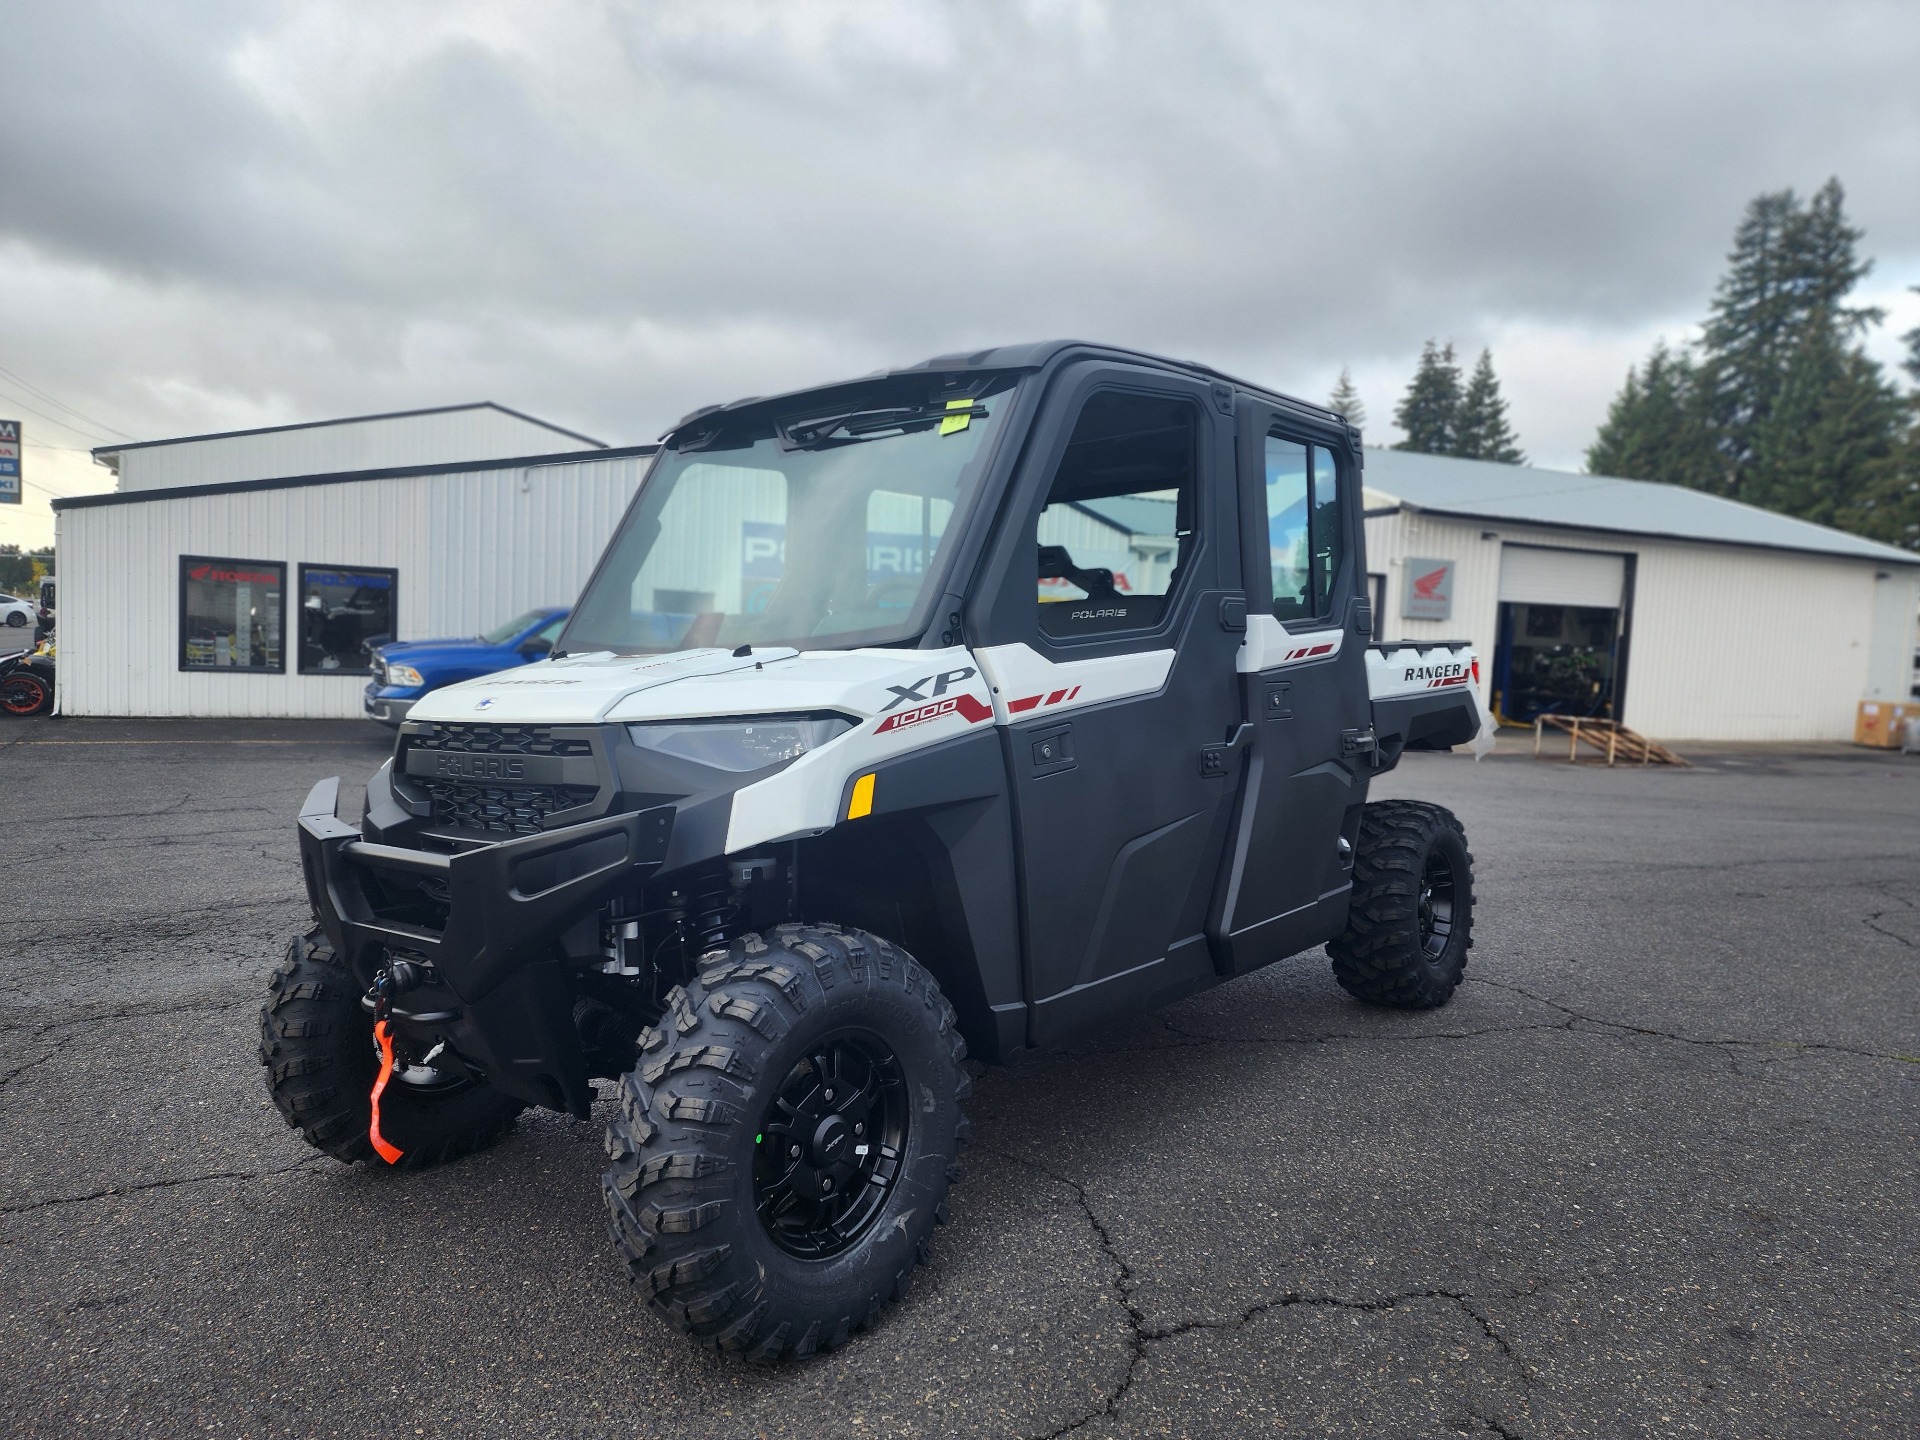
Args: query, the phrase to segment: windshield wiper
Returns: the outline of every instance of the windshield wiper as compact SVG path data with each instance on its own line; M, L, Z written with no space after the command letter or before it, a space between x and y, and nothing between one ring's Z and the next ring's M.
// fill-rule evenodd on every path
M936 424L963 430L973 418L985 418L990 412L977 401L857 410L788 422L777 427L782 450L808 449L830 444L851 444Z

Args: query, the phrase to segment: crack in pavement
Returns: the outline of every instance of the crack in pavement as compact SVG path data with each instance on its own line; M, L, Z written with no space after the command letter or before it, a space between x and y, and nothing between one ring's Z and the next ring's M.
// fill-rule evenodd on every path
M4 1090L6 1086L23 1074L47 1062L60 1052L57 1047L37 1057L0 1074L0 1090ZM32 1038L39 1039L39 1033Z
M1509 982L1492 980L1482 976L1470 975L1463 977L1468 982L1509 991L1567 1016L1570 1020L1624 1033L1663 1039L1694 1046L1723 1049L1731 1047L1766 1048L1796 1051L1827 1051L1908 1064L1920 1064L1915 1057L1829 1042L1729 1037L1715 1038L1692 1036L1587 1014ZM1546 1027L1552 1029L1571 1029L1570 1025Z
M1237 1331L1269 1312L1297 1306L1320 1307L1370 1313L1385 1312L1415 1301L1447 1300L1473 1320L1513 1367L1524 1385L1533 1385L1534 1371L1520 1358L1511 1343L1473 1302L1480 1298L1524 1299L1537 1292L1538 1284L1490 1298L1442 1288L1413 1290L1377 1297L1356 1299L1333 1295L1289 1291L1274 1299L1256 1302L1227 1320L1191 1319L1166 1327L1151 1327L1133 1297L1134 1273L1104 1222L1098 1216L1082 1184L1035 1160L975 1141L975 1148L1036 1172L1072 1193L1114 1274L1113 1294L1127 1315L1129 1357L1125 1374L1101 1405L1049 1431L1032 1436L1029 1440L1056 1440L1079 1431L1096 1420L1114 1417L1134 1384L1150 1346L1197 1331ZM1489 1417L1470 1410L1472 1416L1503 1436L1514 1434Z
M51 1197L15 1205L0 1206L0 1215L20 1215L44 1209L80 1204L161 1189L219 1181L258 1181L303 1170L324 1168L327 1157L314 1156L283 1166L260 1171L216 1171L110 1187L78 1195Z

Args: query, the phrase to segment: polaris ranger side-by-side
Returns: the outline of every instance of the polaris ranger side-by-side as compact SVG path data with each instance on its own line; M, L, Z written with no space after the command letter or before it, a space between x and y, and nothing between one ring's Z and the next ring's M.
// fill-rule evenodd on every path
M650 1304L673 1325L711 1345L767 1361L837 1346L899 1296L947 1209L969 1088L964 1056L995 1062L1325 944L1339 982L1365 1002L1415 1007L1443 1004L1459 981L1471 941L1472 862L1453 816L1415 801L1367 802L1368 783L1409 749L1444 749L1473 739L1484 722L1465 645L1369 646L1359 436L1336 415L1197 366L1101 346L1063 342L983 351L806 392L699 410L672 429L548 660L428 694L413 709L355 827L335 818L337 780L316 785L299 818L304 874L316 921L272 979L260 1046L276 1105L309 1142L343 1160L404 1167L481 1147L531 1104L587 1118L596 1080L618 1081L603 1187L618 1248Z

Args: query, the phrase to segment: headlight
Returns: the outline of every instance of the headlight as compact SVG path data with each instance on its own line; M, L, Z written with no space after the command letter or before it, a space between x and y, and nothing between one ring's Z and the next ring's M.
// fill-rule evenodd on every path
M750 719L629 725L629 734L634 744L660 753L733 772L751 771L794 760L854 727L854 721L844 716L769 716Z
M410 666L389 662L386 667L387 684L408 687L417 687L424 685L424 678L418 670Z

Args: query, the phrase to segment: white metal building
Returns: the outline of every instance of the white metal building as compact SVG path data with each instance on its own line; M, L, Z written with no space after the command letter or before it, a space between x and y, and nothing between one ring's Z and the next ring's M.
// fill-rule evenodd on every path
M655 447L616 449L498 407L483 405L118 448L120 492L55 502L60 591L58 705L64 715L358 717L368 676L366 646L379 640L471 635L537 607L571 605L638 485Z
M1366 452L1367 538L1379 635L1389 639L1466 638L1480 649L1485 696L1507 718L1526 719L1541 709L1610 715L1646 735L1671 740L1849 740L1860 700L1905 700L1914 681L1916 612L1920 612L1920 555L1682 487L1386 450Z

